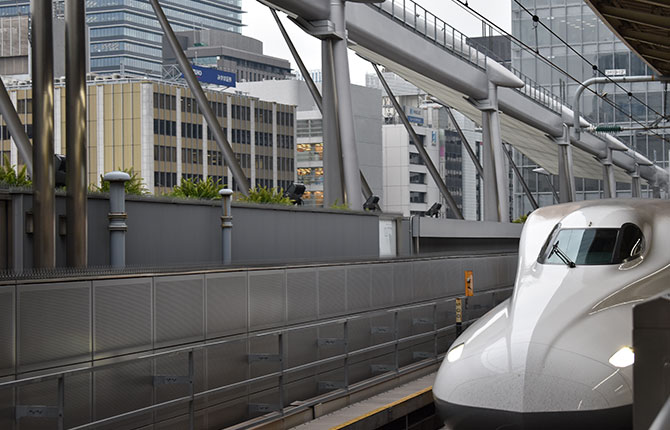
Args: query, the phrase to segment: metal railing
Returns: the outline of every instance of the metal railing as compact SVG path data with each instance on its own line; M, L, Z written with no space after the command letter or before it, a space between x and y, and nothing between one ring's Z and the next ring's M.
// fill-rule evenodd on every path
M70 430L82 430L115 423L147 413L187 404L189 429L195 429L195 402L208 396L270 380L276 380L279 400L278 405L266 404L249 404L249 410L266 415L253 421L249 426L273 420L289 412L293 413L309 408L331 394L333 398L349 391L354 384L350 379L350 368L354 359L365 354L393 348L393 364L371 365L371 371L381 376L393 377L402 373L404 368L416 369L438 363L448 348L439 349L439 337L455 330L456 324L438 323L439 315L438 306L454 300L455 296L410 305L366 312L359 314L254 333L234 336L221 340L176 348L111 363L89 366L1 383L0 390L14 389L44 382L57 381L57 406L15 405L15 421L35 417L55 419L59 430L65 429L66 410L64 406L68 378L89 374L150 360L154 369L158 358L187 355L187 372L182 375L152 375L154 388L163 385L179 385L188 387L188 394L104 418L71 427ZM278 370L240 381L196 392L195 387L196 372L194 354L211 348L270 336L276 336L276 352L248 354L248 365L258 362L267 363L277 363ZM343 362L343 381L319 381L319 388L330 393L313 401L301 401L298 406L286 405L286 377L298 372L337 362ZM284 344L288 334L306 329L331 327L340 325L343 337L316 338L316 348L328 349L340 346L344 352L288 368ZM390 315L394 318L390 326L371 326L371 334L393 336L390 340L351 350L350 326L358 320L370 319ZM406 336L400 337L399 317L402 312L415 311L428 308L432 316L428 318L411 318L412 326L430 327L430 329ZM400 355L403 345L422 340L430 345L430 351L413 351L412 362L405 366L401 365ZM494 307L497 293L501 299L508 297L511 286L487 291L474 296L492 295Z
M376 3L368 5L376 9L432 42L481 70L485 71L487 62L492 61L503 63L496 55L485 47L480 45L474 46L469 43L470 38L454 28L425 9L412 0L387 0L382 3ZM524 87L517 90L527 97L561 115L563 101L549 90L541 86L509 64L503 64L525 83Z

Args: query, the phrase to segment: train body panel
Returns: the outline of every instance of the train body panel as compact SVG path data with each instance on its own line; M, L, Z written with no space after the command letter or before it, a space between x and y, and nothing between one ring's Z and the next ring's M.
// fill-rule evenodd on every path
M565 204L539 209L528 217L520 242L518 269L513 296L495 308L466 330L453 344L437 375L433 390L438 408L450 429L496 428L513 429L574 425L578 428L596 418L604 428L629 428L632 399L632 353L632 309L634 304L665 291L669 284L670 242L670 202L638 200L604 200Z

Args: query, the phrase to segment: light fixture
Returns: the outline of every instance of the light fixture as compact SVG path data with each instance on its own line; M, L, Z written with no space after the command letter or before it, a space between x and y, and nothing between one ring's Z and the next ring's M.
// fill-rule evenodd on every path
M442 206L441 204L436 202L426 211L424 215L427 217L438 217L440 210Z
M462 343L453 348L448 352L447 357L448 362L452 363L458 360L461 356L463 352L464 347L464 343Z
M302 205L303 201L302 200L302 196L306 191L305 185L297 183L292 183L284 193L284 196L289 198L293 203L295 205Z
M380 208L378 204L379 200L379 196L371 195L366 201L363 206L364 210L373 211L380 210Z
M621 348L609 358L609 363L614 366L620 368L628 367L634 363L635 356L633 349L627 346Z

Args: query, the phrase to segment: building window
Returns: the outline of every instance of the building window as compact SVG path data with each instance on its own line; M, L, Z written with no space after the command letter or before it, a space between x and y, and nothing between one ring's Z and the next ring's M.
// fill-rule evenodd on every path
M411 191L410 194L410 203L425 203L426 193L422 192L417 192Z
M419 165L425 165L423 158L418 153L414 153L410 152L409 157L409 162L410 164Z
M426 184L426 173L410 172L410 176L409 181L412 184Z

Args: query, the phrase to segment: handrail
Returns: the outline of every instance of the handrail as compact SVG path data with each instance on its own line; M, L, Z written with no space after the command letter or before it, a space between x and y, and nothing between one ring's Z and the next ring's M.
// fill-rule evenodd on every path
M190 394L94 421L71 428L71 430L80 430L92 428L130 418L144 413L187 403L191 405L188 412L192 415L194 411L192 406L197 399L216 393L275 378L280 378L279 389L281 398L284 388L280 381L285 375L324 365L339 360L345 360L345 373L344 390L348 391L351 385L348 379L348 359L359 355L395 346L395 368L383 373L394 372L398 375L401 370L398 363L399 345L425 338L433 337L433 352L431 356L420 361L426 365L436 364L443 354L438 351L438 334L454 329L455 324L448 324L438 328L437 315L438 305L452 301L459 295L454 295L437 299L379 310L375 310L316 322L311 322L253 333L247 333L216 341L181 347L125 359L111 363L89 366L1 383L0 390L10 389L58 379L59 387L63 387L65 378L86 373L92 373L160 357L188 353L189 380ZM194 378L193 371L195 352L224 344L243 341L266 336L277 336L279 370L259 376L198 392L193 391ZM289 333L300 330L326 326L340 323L344 329L343 343L346 350L342 353L284 369L283 337ZM349 351L348 326L350 322L364 318L371 318L382 315L393 315L393 328L386 333L394 338L388 341ZM424 323L432 329L400 338L398 329L399 313L421 308L432 309L432 320ZM478 293L476 296L490 295L505 291L509 291L512 287L504 287ZM280 414L286 409L280 401ZM62 412L58 418L60 422L64 419ZM64 392L60 391L59 396L64 396Z
M403 26L407 27L462 59L484 71L488 60L503 62L496 60L497 56L485 47L480 45L474 46L468 43L469 37L437 17L412 0L388 0L382 3L370 3L370 7L374 8L400 22ZM568 106L549 90L541 86L509 64L503 65L523 81L527 85L517 90L527 97L557 113L562 114L562 104Z

